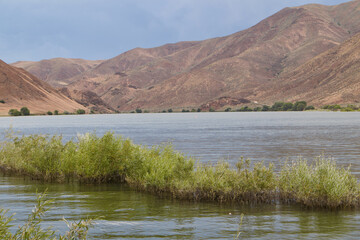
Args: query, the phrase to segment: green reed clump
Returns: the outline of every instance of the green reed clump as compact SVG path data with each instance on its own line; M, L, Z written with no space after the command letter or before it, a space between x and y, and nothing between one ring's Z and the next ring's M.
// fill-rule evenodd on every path
M69 229L64 235L59 234L50 227L45 229L41 227L45 213L51 209L50 205L53 201L46 199L46 193L37 195L37 202L35 206L24 225L18 226L18 230L13 234L10 230L12 226L11 223L15 214L8 216L8 210L0 209L0 239L17 240L19 239L24 240L36 240L49 239L56 240L54 239L65 240L76 240L74 239L84 240L87 238L88 230L93 224L93 220L89 219L85 220L81 220L78 222L68 222L64 217L63 220L67 225Z
M157 146L150 148L152 149L142 148L138 149L137 156L133 158L133 161L129 161L127 167L128 165L126 180L132 186L153 192L162 193L170 193L176 182L181 182L192 177L194 169L194 160L186 157L182 154L173 150L171 145L166 146Z
M107 133L103 136L99 137L94 134L87 134L78 137L78 141L69 141L65 146L60 159L61 165L60 171L68 179L70 178L79 179L83 181L102 182L119 181L123 181L125 166L128 159L127 155L128 153L128 145L132 148L130 140L124 140L120 137L116 137L111 133Z
M214 165L208 164L198 164L191 177L175 182L174 188L172 192L174 196L190 199L199 200L207 200L223 202L249 202L253 203L258 202L270 202L274 199L277 183L276 175L273 170L273 166L271 163L268 168L261 163L255 164L254 168L250 170L250 162L242 159L238 162L236 170L227 163L222 161Z
M282 168L279 178L279 190L282 202L283 201L289 202L294 201L309 207L342 208L345 207L354 207L359 205L360 188L356 178L351 173L349 168L346 169L337 167L334 161L320 157L310 164L305 160L300 159L289 164L286 163Z
M222 161L215 164L196 163L194 159L188 157L174 150L171 145L157 146L149 148L134 144L129 140L108 132L101 137L91 134L86 134L64 143L61 136L46 136L38 135L24 136L20 138L11 136L0 145L0 169L6 172L20 174L47 181L73 181L102 183L111 182L121 183L125 182L135 188L161 195L170 195L175 198L186 199L198 201L204 200L209 201L250 203L273 202L279 200L287 202L296 202L311 207L322 207L335 208L360 205L359 197L360 188L356 178L350 173L349 169L338 168L334 162L321 158L311 164L304 160L300 159L289 164L285 163L282 167L280 173L275 173L273 164L266 166L261 162L250 167L250 161L242 159L233 167Z
M49 137L38 135L33 135L20 138L17 137L11 138L12 141L3 142L0 151L0 159L1 167L9 171L32 176L33 177L47 180L51 180L59 177L61 164L61 155L64 150L64 146L62 142L62 136L57 136Z

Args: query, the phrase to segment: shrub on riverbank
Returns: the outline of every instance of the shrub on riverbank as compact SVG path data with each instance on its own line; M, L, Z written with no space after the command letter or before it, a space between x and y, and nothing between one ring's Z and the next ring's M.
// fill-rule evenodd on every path
M234 168L225 162L220 162L214 165L210 164L196 163L194 159L187 157L176 151L169 145L149 148L133 144L130 140L115 136L111 133L107 133L100 138L94 134L86 134L78 137L77 141L71 140L64 144L61 136L46 136L36 135L24 136L20 138L12 137L1 144L0 153L0 167L4 172L21 174L46 181L73 181L103 183L109 182L126 183L135 188L161 195L170 195L175 198L194 200L199 201L203 200L223 202L245 202L254 203L273 202L279 200L287 202L296 202L311 207L324 207L333 208L358 206L360 188L355 177L351 175L349 169L340 169L336 167L335 163L329 160L320 159L311 164L301 159L290 164L286 163L282 167L280 173L276 173L272 164L265 166L261 162L251 166L249 161L240 160Z

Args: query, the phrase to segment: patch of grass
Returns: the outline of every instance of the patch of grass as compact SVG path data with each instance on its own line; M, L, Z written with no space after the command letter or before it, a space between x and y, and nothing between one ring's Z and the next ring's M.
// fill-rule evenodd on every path
M360 187L355 177L351 174L349 169L338 168L334 162L321 157L311 164L301 159L283 165L279 173L275 172L273 164L266 166L262 163L251 165L249 160L241 159L234 167L223 161L213 164L198 163L193 159L174 150L171 145L154 146L150 148L134 144L129 140L109 132L101 137L91 134L82 135L77 138L64 143L61 136L53 136L33 135L20 137L14 137L10 134L7 140L1 143L0 152L0 167L4 172L25 175L35 179L60 182L73 181L100 183L114 182L119 183L126 183L134 188L160 195L166 195L175 198L199 201L234 202L243 203L269 203L279 201L297 203L310 207L336 208L355 207L359 205Z

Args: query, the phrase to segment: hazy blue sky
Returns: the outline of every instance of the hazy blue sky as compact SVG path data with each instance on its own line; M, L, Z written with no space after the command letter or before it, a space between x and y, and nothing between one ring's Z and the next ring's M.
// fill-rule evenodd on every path
M248 28L285 7L302 5L309 3L317 3L333 5L347 1L345 0L0 0L0 59L9 63L20 60L38 60L59 57L94 59L107 59L136 47L153 47L173 42L192 40L198 40L227 35Z

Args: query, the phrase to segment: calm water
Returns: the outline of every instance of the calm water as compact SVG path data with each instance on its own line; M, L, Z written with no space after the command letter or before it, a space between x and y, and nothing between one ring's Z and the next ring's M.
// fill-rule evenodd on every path
M160 199L151 195L133 191L125 186L105 185L44 184L19 178L2 176L0 180L0 206L17 213L18 222L24 221L34 204L36 189L43 190L48 189L50 198L54 198L56 203L47 216L47 225L54 225L59 229L65 230L65 225L58 221L63 216L73 220L88 216L92 217L103 216L91 232L91 239L233 239L238 227L241 213L246 214L241 228L243 238L252 239L357 239L360 234L360 211L314 211L286 205L252 206L222 206L217 204L180 202L166 199ZM0 118L0 131L3 132L11 126L22 134L62 134L66 140L83 133L92 132L102 136L107 130L128 137L138 144L151 145L171 142L176 149L204 161L214 162L222 158L234 163L242 156L257 161L277 161L302 156L310 159L322 154L333 157L341 165L352 164L352 171L359 176L360 170L360 113L347 113L317 112L299 113L204 113L164 114L95 115L73 116L40 116L32 117Z

